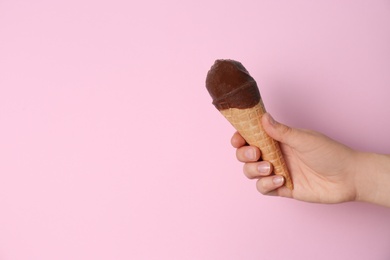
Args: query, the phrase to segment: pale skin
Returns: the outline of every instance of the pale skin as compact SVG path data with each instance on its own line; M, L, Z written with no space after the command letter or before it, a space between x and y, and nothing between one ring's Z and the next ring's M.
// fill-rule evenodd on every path
M264 195L273 195L292 198L302 201L320 203L338 203L352 201L362 201L384 206L390 207L390 155L361 152L350 148L318 132L293 128L275 121L267 112L262 118L263 128L270 136L279 142L294 184L294 189L290 190L284 186L284 177L272 175L272 165L268 162L259 160L261 156L260 150L253 146L249 146L237 131L232 137L231 142L236 151L236 156L238 160L244 163L244 174L250 179L257 179L257 190Z

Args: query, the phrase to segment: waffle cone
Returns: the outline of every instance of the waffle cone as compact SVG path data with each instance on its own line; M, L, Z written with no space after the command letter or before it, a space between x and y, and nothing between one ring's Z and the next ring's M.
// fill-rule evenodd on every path
M251 108L243 109L232 108L221 110L220 111L225 117L242 136L248 144L258 147L261 152L261 156L264 161L268 161L273 164L274 174L281 175L285 178L285 186L292 190L293 188L293 184L290 176L278 142L269 136L264 130L261 123L261 118L266 111L263 104L262 99L258 104Z

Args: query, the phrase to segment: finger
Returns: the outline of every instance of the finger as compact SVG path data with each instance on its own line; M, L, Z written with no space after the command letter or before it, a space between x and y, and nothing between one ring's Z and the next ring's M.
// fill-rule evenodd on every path
M238 148L236 151L236 155L237 159L241 162L254 162L259 160L261 155L260 151L257 147L251 146L245 146Z
M238 148L244 146L246 143L245 139L237 132L235 132L231 139L231 143L234 148Z
M284 184L284 178L283 176L275 175L274 176L270 176L261 178L257 181L256 185L257 189L261 194L268 195L276 195L276 191L275 190L280 187Z
M262 162L249 163L245 163L243 167L244 174L245 174L247 178L252 179L258 178L270 175L273 169L272 168L272 164L266 161L260 161Z
M276 121L273 118L269 113L265 113L262 118L262 124L265 130L269 136L278 141L282 143L284 143L290 146L294 147L295 145L300 143L299 137L301 132L298 129L292 128Z

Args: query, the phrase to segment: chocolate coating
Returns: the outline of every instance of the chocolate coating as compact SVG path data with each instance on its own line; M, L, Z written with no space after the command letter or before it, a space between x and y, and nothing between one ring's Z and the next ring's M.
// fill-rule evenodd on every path
M218 110L222 110L230 108L237 108L241 109L250 108L259 103L261 97L256 82L245 68L240 62L232 60L216 60L214 64L208 72L206 80L206 87L213 100L213 104Z

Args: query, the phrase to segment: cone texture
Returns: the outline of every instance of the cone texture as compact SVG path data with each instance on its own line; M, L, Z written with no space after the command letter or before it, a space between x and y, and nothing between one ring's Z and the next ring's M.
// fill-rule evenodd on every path
M285 180L285 184L289 189L293 190L293 184L279 146L279 143L270 137L263 129L261 122L261 118L266 111L263 104L262 99L258 104L251 108L243 109L232 108L221 110L220 111L225 117L242 136L248 144L258 147L261 152L262 159L272 163L274 170L274 174L284 176Z

